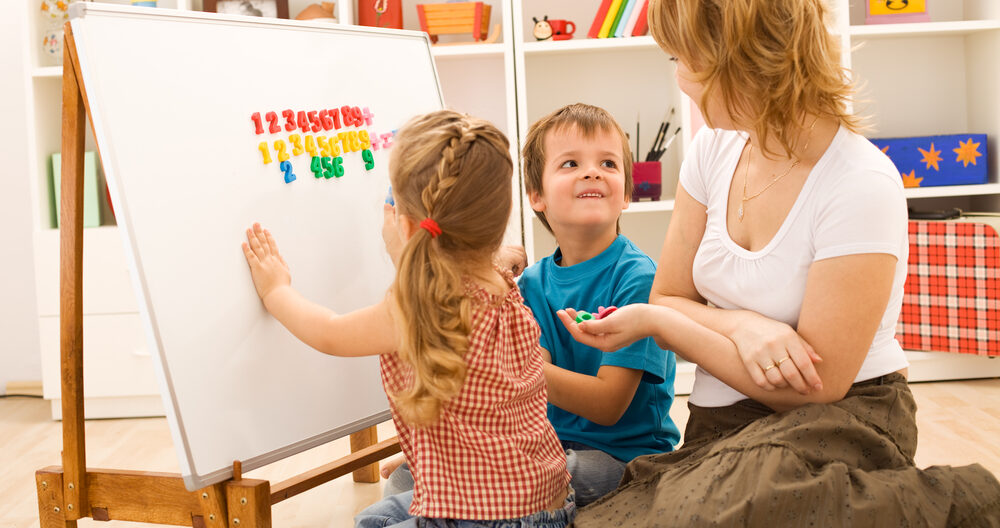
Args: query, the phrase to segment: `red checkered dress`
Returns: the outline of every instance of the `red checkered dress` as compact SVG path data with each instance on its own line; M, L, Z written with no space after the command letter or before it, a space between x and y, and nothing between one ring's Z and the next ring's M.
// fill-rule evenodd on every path
M492 296L480 287L467 283L467 294L475 300L473 326L465 359L468 366L465 382L459 394L443 406L439 421L431 426L414 428L402 421L390 398L390 406L401 445L415 482L410 514L424 517L481 520L518 518L550 508L558 492L566 489L569 481L564 452L553 428L547 418L547 396L539 347L540 329L515 286L503 297ZM412 370L394 353L380 356L382 380L387 394L397 393L412 382Z
M941 351L983 355L1000 355L1000 252L998 234L990 225L969 222L909 221L910 256L897 337L903 347L910 350Z

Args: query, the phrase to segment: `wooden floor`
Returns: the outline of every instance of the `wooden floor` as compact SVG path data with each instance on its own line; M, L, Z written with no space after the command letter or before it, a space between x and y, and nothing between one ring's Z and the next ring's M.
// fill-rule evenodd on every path
M1000 476L1000 379L917 384L912 385L919 409L917 417L920 437L916 461L919 467L934 465L962 465L978 462ZM51 421L49 403L39 399L0 398L0 528L30 528L39 526L33 472L41 467L60 464L61 424ZM88 467L177 472L178 465L165 418L89 421L86 425ZM275 505L273 509L273 525L277 528L317 527L344 528L352 526L352 516L380 496L381 484L356 484L347 477L324 485ZM274 483L348 454L348 440L342 439L249 473L248 477L269 479ZM687 419L686 398L680 398L670 413L681 428ZM380 428L380 439L392 434L391 424L383 424ZM152 527L148 524L113 523L112 527ZM87 519L80 521L79 526L110 526Z

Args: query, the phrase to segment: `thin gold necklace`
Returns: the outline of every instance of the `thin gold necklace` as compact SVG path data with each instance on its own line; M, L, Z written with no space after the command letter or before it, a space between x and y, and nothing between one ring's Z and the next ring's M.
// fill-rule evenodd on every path
M738 209L738 220L742 222L744 215L744 206L746 202L755 198L760 195L789 173L800 164L801 159L797 158L794 161L784 172L777 176L773 176L770 182L759 191L748 197L747 192L748 177L753 147L752 143L748 142L749 146L747 156L748 160L746 166L744 176L744 185L742 191L741 203ZM802 152L807 152L811 138L812 132L818 120L818 115L810 127L804 147Z

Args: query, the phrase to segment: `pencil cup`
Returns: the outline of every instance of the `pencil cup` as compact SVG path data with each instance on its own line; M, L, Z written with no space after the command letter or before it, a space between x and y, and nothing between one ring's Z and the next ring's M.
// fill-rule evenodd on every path
M632 201L637 202L643 199L649 199L655 201L659 200L661 195L662 182L661 173L661 164L658 160L649 162L637 162L633 163L633 184Z

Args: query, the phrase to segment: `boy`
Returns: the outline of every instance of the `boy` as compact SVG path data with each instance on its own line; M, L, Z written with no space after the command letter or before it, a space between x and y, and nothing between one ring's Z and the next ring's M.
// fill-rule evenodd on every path
M561 108L531 125L523 150L525 186L532 209L560 245L553 254L527 268L518 282L523 296L542 329L541 345L552 358L544 365L550 406L548 416L565 448L578 506L584 506L616 488L627 462L639 455L671 451L681 435L668 415L674 396L675 359L673 353L659 349L649 337L608 355L576 342L557 318L556 311L568 307L585 307L596 313L598 308L647 302L655 271L655 263L619 232L619 216L628 205L632 188L630 149L624 133L609 112L591 105L575 104Z

